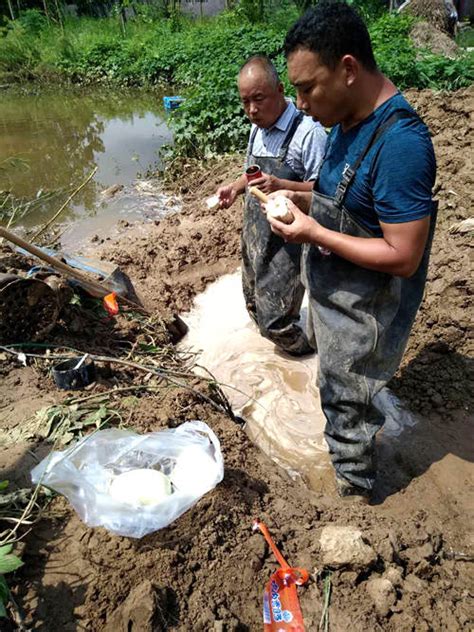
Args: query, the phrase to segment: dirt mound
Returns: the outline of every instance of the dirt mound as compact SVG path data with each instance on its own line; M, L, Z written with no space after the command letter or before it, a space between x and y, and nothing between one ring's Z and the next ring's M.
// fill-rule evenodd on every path
M406 6L404 10L409 13L424 20L436 28L449 34L451 27L448 11L444 0L411 0Z
M433 245L425 297L418 315L399 374L391 385L411 408L426 415L435 410L456 417L458 411L464 408L473 410L474 346L471 331L471 319L474 291L473 278L472 236L449 233L449 226L470 216L474 207L473 131L474 125L474 87L454 93L434 93L430 91L409 91L407 96L431 130L437 158L438 174L436 187L439 204L437 229Z
M172 426L190 419L204 419L220 438L226 467L224 481L170 527L138 541L110 535L102 529L87 529L62 499L56 499L47 515L35 526L22 553L25 564L15 575L13 595L25 614L25 625L50 632L87 631L253 632L262 628L261 604L263 588L277 564L260 535L251 533L252 517L264 519L289 562L310 569L311 580L299 593L307 630L318 630L324 602L324 577L331 585L329 624L333 631L468 630L474 623L466 601L472 580L472 553L469 542L472 463L472 383L469 376L473 350L466 315L472 299L471 242L467 235L452 235L447 231L452 222L467 218L473 208L472 165L473 90L454 93L410 92L408 96L432 130L438 161L439 220L424 305L417 320L401 370L393 385L411 407L422 412L418 423L387 441L382 435L379 448L380 473L374 506L347 505L333 495L311 492L284 473L251 443L239 425L188 390L167 387L152 395L133 398L125 422L142 433ZM240 205L226 211L208 212L202 203L221 181L228 181L240 172L241 157L214 162L211 171L197 170L183 184L183 213L143 227L130 227L116 243L108 245L102 254L124 268L153 308L177 311L190 307L193 297L211 281L239 264ZM25 415L59 397L34 364L22 369L16 363L0 383L0 425L8 430L22 424ZM325 526L350 526L360 531L366 554L363 562L332 557L325 549L322 567L321 535ZM0 452L5 478L20 482L47 446L31 441ZM102 328L93 338L105 346L121 340L119 330L109 336ZM133 348L133 337L124 335L127 348ZM327 488L333 486L330 470Z
M450 58L455 58L459 53L459 46L444 32L427 22L422 21L416 23L411 32L410 37L415 47L419 49L426 49L435 54L441 55Z

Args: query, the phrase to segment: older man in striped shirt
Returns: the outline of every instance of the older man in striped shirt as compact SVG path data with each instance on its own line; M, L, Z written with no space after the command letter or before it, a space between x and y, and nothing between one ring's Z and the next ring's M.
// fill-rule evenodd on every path
M252 124L247 153L246 166L258 164L262 172L262 177L251 182L266 194L283 189L298 191L310 191L317 176L326 143L326 133L320 124L298 111L292 101L285 98L283 85L272 62L265 56L259 55L250 58L241 68L238 79L239 92L244 109ZM242 277L244 294L248 311L257 324L262 335L272 341L282 350L297 357L314 351L298 322L304 292L300 271L301 245L286 243L272 232L257 200L246 194L242 239ZM243 174L235 181L218 189L221 208L229 208L239 195L246 192L247 178Z

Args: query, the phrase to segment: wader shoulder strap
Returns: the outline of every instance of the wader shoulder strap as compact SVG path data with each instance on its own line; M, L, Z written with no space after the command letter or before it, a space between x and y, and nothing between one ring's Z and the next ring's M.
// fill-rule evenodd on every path
M249 141L247 155L247 163L248 163L253 153L253 147L255 139L257 133L259 128L255 126L251 134Z
M348 189L352 183L356 174L358 168L370 150L385 133L397 122L402 119L409 118L419 118L416 113L408 110L400 110L395 112L383 123L377 127L370 138L368 143L355 162L352 166L347 166L344 170L341 180L338 185L335 192L334 201L337 207L341 208L344 202Z
M294 136L299 125L303 119L304 114L300 111L294 118L289 130L285 138L279 151L278 157L282 161L284 160L288 151L289 146Z
M286 156L288 149L290 143L298 127L304 116L302 112L299 112L293 120L289 130L283 141L278 153L278 157L282 162ZM247 162L253 154L253 148L255 139L259 128L255 127L251 135L249 142L247 157Z

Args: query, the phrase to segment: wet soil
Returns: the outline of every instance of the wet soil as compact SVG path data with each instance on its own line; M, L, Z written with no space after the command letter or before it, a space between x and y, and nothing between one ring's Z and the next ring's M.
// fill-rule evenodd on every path
M472 234L449 233L450 225L468 217L473 209L472 131L474 126L473 90L447 94L412 92L408 95L432 130L438 161L439 218L426 294L400 370L390 386L418 416L419 423L379 446L379 478L373 506L341 502L334 493L330 474L324 493L310 491L283 472L253 445L237 423L185 389L164 389L157 394L140 397L128 415L128 424L145 433L192 419L204 419L219 435L226 465L224 481L170 527L138 541L114 536L101 529L90 529L80 522L63 499L56 499L21 547L25 566L9 579L28 628L53 632L78 630L140 632L165 630L242 632L262 629L261 604L263 587L277 564L260 535L251 533L252 517L264 519L289 562L309 569L312 580L298 591L307 630L318 630L323 601L323 575L331 571L330 631L472 630L473 541L471 527L474 496L472 486L472 411L473 343L469 320L472 303ZM173 184L183 197L183 213L145 227L125 225L119 241L102 243L102 256L112 259L128 273L148 305L161 314L186 310L209 282L239 266L240 203L226 211L208 212L202 203L218 184L239 174L241 157L232 157L198 167L189 164L189 176ZM44 370L35 364L25 367L2 355L0 391L0 426L11 433L39 408L61 399ZM318 536L326 525L357 526L376 553L364 567L322 567ZM49 448L39 439L2 447L0 457L5 474L13 486L25 486L29 469ZM97 344L112 346L137 334L110 329L91 338L79 325L74 332L76 347ZM393 587L387 607L380 608L370 582L386 573ZM119 375L122 384L134 377L125 371Z

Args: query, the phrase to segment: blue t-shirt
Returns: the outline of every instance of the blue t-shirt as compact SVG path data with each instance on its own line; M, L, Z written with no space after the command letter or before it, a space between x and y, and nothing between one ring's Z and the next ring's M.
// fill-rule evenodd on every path
M418 117L399 119L375 144L362 162L346 195L344 205L354 219L377 235L382 235L379 222L400 223L416 220L427 216L433 211L432 192L436 176L436 162L433 147L428 129ZM346 165L353 165L368 143L374 131L397 110L413 110L402 94L398 93L381 105L367 118L346 132L337 124L329 135L326 156L322 165L317 189L323 194L333 197Z

